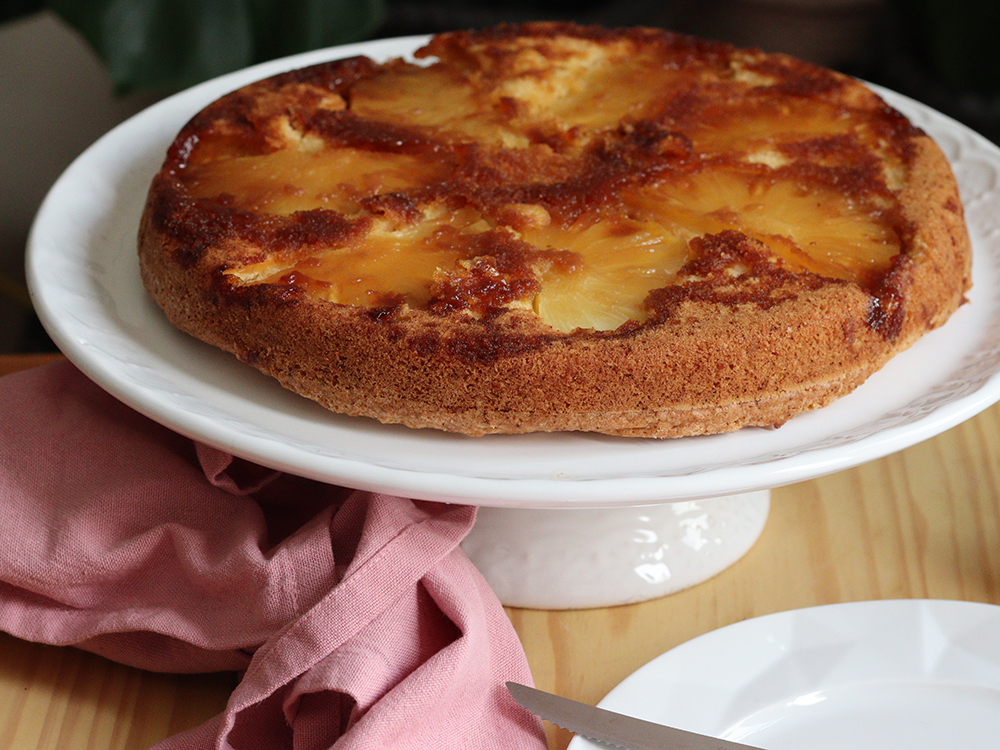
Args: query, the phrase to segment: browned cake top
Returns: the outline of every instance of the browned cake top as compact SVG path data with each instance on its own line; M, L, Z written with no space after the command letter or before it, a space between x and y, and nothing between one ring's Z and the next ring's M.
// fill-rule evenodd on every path
M300 295L368 308L376 315L402 308L485 319L505 309L533 310L556 333L620 332L669 317L685 299L765 306L779 302L792 274L808 287L853 281L883 303L873 305L869 324L891 338L895 329L892 272L910 237L898 200L919 131L864 87L842 75L787 58L646 29L612 31L551 23L441 35L416 54L421 61L378 64L362 57L324 64L267 79L222 98L193 119L177 139L160 174L153 215L158 231L178 242L194 264L207 247L228 248L220 290L266 284ZM754 284L733 284L748 275Z

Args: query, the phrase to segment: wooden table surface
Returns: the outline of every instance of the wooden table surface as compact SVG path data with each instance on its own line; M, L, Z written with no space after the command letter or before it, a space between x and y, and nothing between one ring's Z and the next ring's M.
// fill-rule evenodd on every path
M587 702L596 702L631 672L668 649L708 631L755 616L815 605L871 599L934 598L1000 603L1000 405L937 437L860 467L772 491L772 511L762 537L744 559L711 580L671 596L635 605L579 611L507 610L521 638L538 687ZM31 644L0 633L0 749L146 748L168 735L197 724L221 711L236 680L232 674L187 676L154 674L127 668L79 650ZM0 356L0 375L51 360L45 356ZM550 748L565 748L571 735L547 726Z

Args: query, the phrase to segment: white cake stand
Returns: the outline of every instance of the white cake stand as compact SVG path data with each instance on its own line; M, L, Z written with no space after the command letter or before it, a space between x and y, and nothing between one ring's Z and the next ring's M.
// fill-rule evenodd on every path
M139 280L135 243L145 193L174 135L191 115L220 95L251 80L323 60L364 53L378 59L410 53L423 39L407 38L326 50L277 61L217 79L160 102L110 132L79 157L57 181L41 208L29 239L27 272L36 310L56 344L85 374L131 407L185 435L265 465L336 484L423 499L481 505L479 521L464 546L507 605L553 608L611 605L659 596L707 579L733 563L751 547L766 522L769 489L854 466L913 445L971 417L1000 399L1000 149L937 112L887 91L884 96L940 142L958 174L974 244L974 287L969 300L946 325L903 353L851 395L822 410L797 417L776 431L750 429L727 435L663 441L570 434L472 438L389 426L332 415L225 354L173 330L146 295Z

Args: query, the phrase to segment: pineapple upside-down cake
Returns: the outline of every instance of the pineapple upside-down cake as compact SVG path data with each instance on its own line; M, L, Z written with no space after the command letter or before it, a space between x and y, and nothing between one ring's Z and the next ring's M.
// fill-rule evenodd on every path
M970 282L971 251L955 178L935 142L863 84L838 73L786 57L644 28L614 30L543 23L437 35L409 61L348 58L284 73L233 91L201 111L180 131L151 187L138 239L143 284L177 327L229 352L335 412L474 435L579 430L630 436L673 437L776 425L846 394L961 305Z

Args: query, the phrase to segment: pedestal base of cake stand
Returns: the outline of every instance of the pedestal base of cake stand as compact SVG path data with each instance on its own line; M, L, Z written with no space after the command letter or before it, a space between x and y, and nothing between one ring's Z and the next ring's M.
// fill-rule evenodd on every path
M703 500L669 502L656 505L591 509L542 509L480 508L475 526L461 546L487 580L504 606L541 609L577 609L620 605L661 597L690 587L711 578L736 562L750 549L762 533L770 508L770 492L766 490Z

